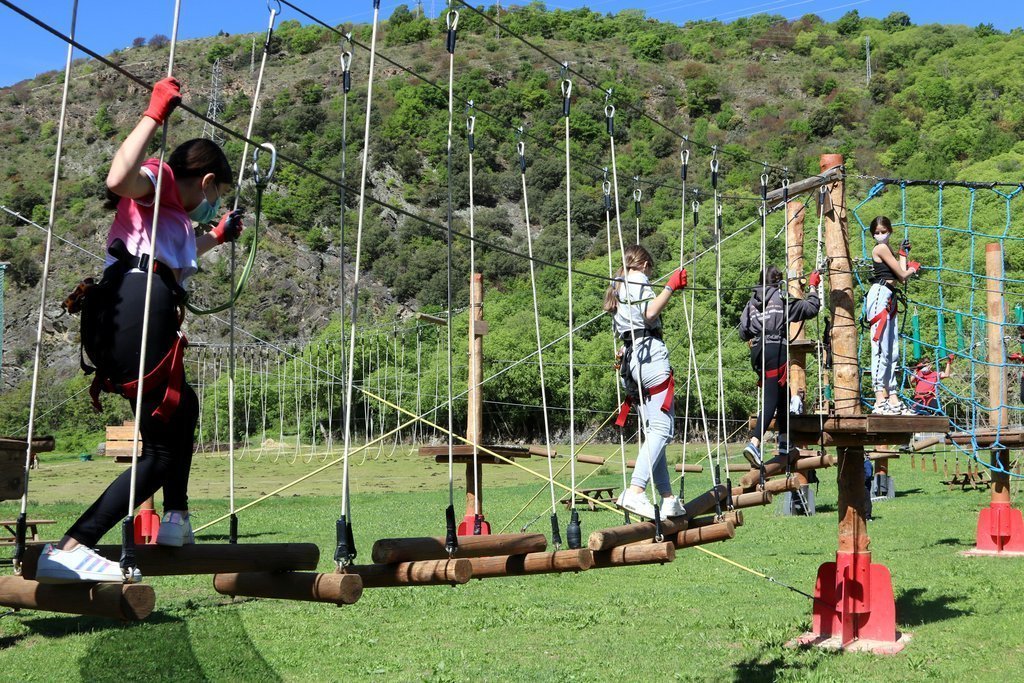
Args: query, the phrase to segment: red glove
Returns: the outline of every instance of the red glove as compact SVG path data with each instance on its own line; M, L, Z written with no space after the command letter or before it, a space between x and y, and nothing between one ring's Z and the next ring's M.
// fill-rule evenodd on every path
M947 358L951 363L955 358L955 353L949 353Z
M148 116L161 125L181 101L180 84L176 78L168 77L157 82L154 86L148 109L144 112L144 116Z
M920 262L912 261L907 263L907 268L910 272L914 274L919 273L922 267Z
M1013 353L1009 355L1008 359L1016 363L1020 363L1024 362L1024 354L1018 353Z
M666 286L674 291L679 290L685 287L687 283L687 274L686 269L682 268L673 271L668 280Z
M817 287L821 282L821 274L816 270L809 275L808 280L808 285L811 287Z
M244 229L242 221L243 210L234 210L224 215L216 227L211 230L209 234L215 238L218 244L235 241Z

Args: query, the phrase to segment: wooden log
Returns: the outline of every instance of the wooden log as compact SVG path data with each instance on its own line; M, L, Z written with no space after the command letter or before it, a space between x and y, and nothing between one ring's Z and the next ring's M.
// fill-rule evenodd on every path
M686 530L677 534L674 539L675 548L679 549L723 541L734 538L735 534L735 526L729 521L714 524Z
M733 505L734 509L742 509L755 506L768 505L772 502L772 494L768 492L755 491L757 492L745 493L733 497Z
M345 568L344 573L361 576L363 588L375 588L440 585L453 585L466 583L472 577L472 566L469 559L462 558L458 559L431 560L388 564L352 565Z
M695 464L676 464L674 468L676 472L698 473L702 473L704 469L703 465Z
M468 560L472 567L472 578L477 579L584 571L594 566L593 552L588 549L577 549L552 552L541 552L516 555L472 558Z
M0 604L9 608L37 610L108 618L126 621L140 621L148 617L155 607L155 594L152 586L144 584L94 583L43 584L17 576L0 577Z
M598 465L604 465L606 461L605 459L598 456L589 455L585 454L580 454L576 456L577 462L582 463Z
M795 473L791 473L790 477L784 477L765 481L764 491L774 494L797 490L807 484L807 479L802 475ZM749 492L741 487L733 487L732 494L734 498Z
M741 509L724 512L721 519L714 516L701 517L689 520L688 519L687 530L711 525L720 523L724 521L728 521L732 523L734 527L739 527L743 525L743 513Z
M801 472L818 469L833 467L836 461L834 456L826 455L814 455L816 456L805 457L801 458L791 465L791 469L797 472Z
M1003 324L1005 320L1004 279L1004 257L1002 243L993 242L986 245L985 254L986 259L987 343L989 398L989 425L997 431L1004 430L1009 426L1009 412L1007 406L1007 370L1004 364L1004 352L1005 348ZM991 462L994 467L989 473L991 482L991 503L1010 506L1011 498L1009 467L1009 451L1004 447L991 449ZM979 524L979 542L981 537L981 528Z
M790 183L788 190L788 197L792 198L801 193L816 189L821 186L834 182L842 176L842 169L837 166L823 171L818 175L798 181ZM767 193L767 202L772 203L782 200L784 192L782 188L772 190ZM838 156L839 163L842 164L842 157L837 155L831 156Z
M593 553L594 563L594 568L605 568L649 564L659 564L671 562L675 559L676 549L674 543L668 541L660 543L639 543L620 546Z
M547 541L543 534L493 534L495 535L463 536L458 537L459 548L456 554L459 558L510 555L544 551L547 546ZM448 554L445 548L445 539L441 537L379 539L373 546L371 554L374 563L383 564L448 559Z
M764 462L765 478L769 478L781 474L786 471L787 462L786 457L776 457ZM742 477L740 481L740 486L744 489L749 489L760 483L760 471L755 469L750 469L747 474Z
M314 570L319 560L319 549L315 544L303 543L279 544L188 544L179 548L155 545L139 545L135 547L136 564L144 577L211 574L246 572L267 572L295 570ZM34 578L42 546L33 546L26 550L23 566L23 575L27 578ZM121 545L104 545L95 548L102 556L114 561L120 560Z
M216 574L213 581L215 590L219 593L226 595L314 602L332 603L337 605L354 604L361 597L363 589L362 579L358 575L350 574L302 572L245 572Z
M594 531L590 535L588 541L588 548L595 551L602 551L618 546L654 538L655 528L653 521L646 521ZM664 519L661 523L663 535L668 536L687 529L686 518Z
M721 502L725 500L726 496L725 484L719 484L716 488L709 489L684 505L686 509L686 519L692 519L715 509L715 501Z

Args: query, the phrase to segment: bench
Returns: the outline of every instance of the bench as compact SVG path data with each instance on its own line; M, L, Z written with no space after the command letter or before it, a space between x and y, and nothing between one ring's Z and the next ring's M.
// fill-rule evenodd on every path
M10 437L0 437L0 500L14 500L20 498L24 492L24 469L27 442L24 438ZM36 453L54 451L55 444L52 436L34 438L31 451L32 455L32 467L37 466Z
M38 531L38 527L43 525L56 524L55 520L45 519L30 519L26 521L27 528L26 541L29 543L43 543L48 542L41 539ZM0 524L5 528L7 536L0 536L0 546L9 546L15 544L16 536L16 528L17 520L0 520Z
M130 463L131 459L134 436L134 422L129 420L120 425L106 426L106 438L104 455L113 458L115 463ZM141 455L142 441L140 436L139 448Z
M615 487L601 487L584 489L580 489L577 493L575 501L575 505L579 505L586 504L590 511L596 511L597 506L595 501L604 502L608 502L614 504L616 500ZM569 496L559 501L568 508L573 507L573 502Z

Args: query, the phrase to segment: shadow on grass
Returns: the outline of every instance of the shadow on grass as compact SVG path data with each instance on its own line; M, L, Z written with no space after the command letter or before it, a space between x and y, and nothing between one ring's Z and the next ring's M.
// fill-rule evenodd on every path
M964 616L973 613L956 607L950 607L951 603L959 601L960 597L945 595L940 595L930 599L924 599L926 589L918 588L913 588L905 591L896 599L896 609L900 622L913 626L934 623Z
M914 494L923 492L921 488L914 488L912 489L901 490L897 489L895 496L897 498L905 497Z
M229 534L208 534L204 533L196 536L196 541L200 543L207 542L222 542L227 543L229 539ZM237 535L237 539L257 539L263 537L279 536L279 532L260 532L245 534L241 533Z
M935 541L935 545L958 546L965 547L969 547L973 546L973 543L960 538L946 538Z
M818 663L809 663L787 658L777 654L766 660L760 656L756 656L740 661L733 665L733 681L745 683L768 682L773 682L783 678L800 677L801 673L807 674L816 667ZM823 655L836 656L832 653L821 651Z

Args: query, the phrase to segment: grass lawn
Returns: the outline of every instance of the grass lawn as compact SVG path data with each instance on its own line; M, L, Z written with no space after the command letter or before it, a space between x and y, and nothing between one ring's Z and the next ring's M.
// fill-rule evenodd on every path
M260 600L232 600L214 593L209 577L153 578L159 606L148 621L133 625L46 613L21 613L0 620L3 680L335 681L590 680L1008 680L1024 666L1024 560L965 558L958 553L972 545L978 509L987 503L988 492L950 492L940 484L941 472L912 470L906 458L893 467L899 498L875 505L876 520L870 524L874 559L892 570L900 628L914 634L905 653L887 658L786 649L783 643L810 627L810 600L693 549L681 551L672 565L588 571L580 574L472 581L465 586L367 590L357 604L345 607ZM388 445L378 459L353 466L353 511L360 558L366 558L376 537L443 534L448 470L399 447L392 456ZM817 565L833 558L836 546L835 470L825 470L818 495L819 514L811 518L781 518L774 507L749 509L735 539L710 549L803 590L812 592ZM336 467L240 515L242 542L311 541L322 547L321 571L330 571L342 472ZM58 519L63 529L117 471L117 465L44 455L43 468L33 473L30 514ZM318 453L307 464L287 450L275 465L269 452L256 464L248 456L236 463L240 504L318 467ZM511 467L488 467L486 510L497 531L541 487L541 481ZM226 460L221 456L196 457L192 490L197 526L226 512ZM512 528L543 514L530 530L547 533L546 490ZM617 514L582 511L584 532L620 523ZM590 478L587 483L621 486L621 475L613 467ZM687 478L688 497L709 487L706 473ZM226 522L200 533L199 542L222 541ZM0 515L15 516L15 502L0 504ZM535 470L546 470L545 461L535 458L526 463ZM461 502L462 473L457 471L456 506ZM587 450L608 455L611 447L599 446Z

